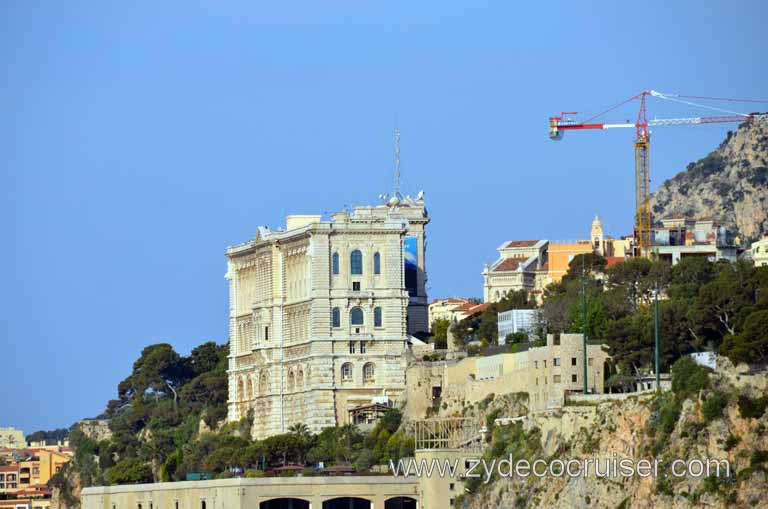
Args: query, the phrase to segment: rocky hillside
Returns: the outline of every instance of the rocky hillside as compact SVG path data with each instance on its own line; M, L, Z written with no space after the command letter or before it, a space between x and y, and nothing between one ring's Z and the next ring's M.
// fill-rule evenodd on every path
M492 438L484 455L487 460L508 458L511 453L515 459L598 459L623 458L662 460L661 465L670 465L675 458L690 461L705 458L730 461L730 475L712 476L601 478L593 474L587 477L496 477L489 483L468 483L467 492L455 505L467 509L483 509L487 507L530 508L572 508L589 509L593 507L628 508L689 508L703 506L714 508L741 507L768 507L765 494L768 489L768 415L766 411L768 382L766 372L751 373L744 364L735 369L726 359L718 357L718 372L707 375L703 368L690 367L673 382L673 390L658 397L651 394L630 397L623 401L608 401L596 405L572 406L528 416L525 425L492 426ZM492 422L497 413L488 404L486 420Z
M703 159L688 165L687 169L661 185L652 196L652 210L656 219L677 215L696 217L715 216L744 242L757 239L762 233L768 232L768 121L764 120L741 124L735 132L730 132L722 144Z

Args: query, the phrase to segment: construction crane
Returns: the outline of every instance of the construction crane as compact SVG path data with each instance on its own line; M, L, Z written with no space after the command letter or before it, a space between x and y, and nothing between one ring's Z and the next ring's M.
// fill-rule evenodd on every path
M635 128L635 187L634 256L649 257L651 252L651 234L652 222L650 204L650 178L649 155L651 127L754 121L768 118L767 114L741 113L692 102L688 99L699 99L719 101L751 103L764 103L768 101L678 95L661 93L653 90L646 90L584 121L576 122L568 115L577 115L579 112L565 112L549 118L549 137L554 140L561 140L567 130ZM726 115L716 116L660 119L647 120L646 100L648 96L691 106L713 110ZM635 122L611 123L594 123L596 119L632 101L639 101L639 110Z

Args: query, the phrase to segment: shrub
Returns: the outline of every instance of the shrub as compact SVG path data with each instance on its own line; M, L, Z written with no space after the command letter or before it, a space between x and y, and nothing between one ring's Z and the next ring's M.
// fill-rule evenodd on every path
M700 391L709 387L709 375L711 369L698 365L689 357L683 357L677 360L672 367L672 391L682 400L694 395Z
M767 462L768 462L768 451L762 450L754 450L750 457L750 467L755 468Z
M722 392L716 391L706 399L702 407L702 411L705 419L709 421L722 417L723 411L727 405L728 401L728 396Z
M738 401L738 405L742 418L750 418L759 419L765 412L766 408L768 405L768 396L764 396L754 399L753 399L746 395L740 395Z
M732 435L729 435L725 442L724 446L724 450L729 451L739 444L741 440L741 437L736 436Z

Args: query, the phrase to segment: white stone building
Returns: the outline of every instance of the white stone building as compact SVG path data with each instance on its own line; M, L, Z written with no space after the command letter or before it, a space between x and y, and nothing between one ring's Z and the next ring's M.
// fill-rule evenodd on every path
M756 241L751 244L749 252L755 266L759 267L768 266L768 234L765 234L760 240Z
M288 216L285 231L271 231L263 226L254 240L227 249L230 296L230 343L228 421L237 421L254 409L253 437L260 438L286 432L292 424L305 423L312 432L348 422L349 410L384 399L395 400L404 390L408 335L428 330L425 259L425 227L429 220L422 196L389 201L387 205L356 207L351 213L342 211L323 221L320 215Z
M542 291L548 282L547 274L546 257L548 240L519 240L517 241L507 241L498 248L499 258L491 265L485 265L482 273L484 292L483 298L486 303L500 301L508 292L523 290L530 292Z

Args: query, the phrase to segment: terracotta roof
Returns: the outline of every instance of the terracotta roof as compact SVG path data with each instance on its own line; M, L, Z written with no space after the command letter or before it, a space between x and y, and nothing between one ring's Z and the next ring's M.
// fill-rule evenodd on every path
M526 260L526 258L519 257L517 258L508 258L506 259L494 269L494 272L508 271L512 271L517 270L520 264Z
M451 298L437 299L433 300L433 304L440 303L465 303L470 302L469 299L450 297Z
M520 240L516 241L510 241L504 246L505 248L524 247L532 247L540 241L538 240Z
M0 467L0 472L18 472L19 468L19 464L13 464L15 465L1 466Z
M462 307L456 310L464 312L468 316L466 317L472 316L481 312L487 308L492 304L488 303L484 303L482 304L472 304L468 306L460 306Z
M606 257L606 261L607 261L605 268L609 269L615 266L620 263L622 263L626 260L622 257Z

